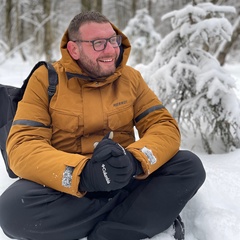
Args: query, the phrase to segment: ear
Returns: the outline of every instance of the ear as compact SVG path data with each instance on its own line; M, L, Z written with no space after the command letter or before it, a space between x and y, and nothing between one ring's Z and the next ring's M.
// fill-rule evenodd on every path
M71 41L70 40L67 44L67 49L69 53L74 60L78 60L80 56L79 48L77 44L75 42Z

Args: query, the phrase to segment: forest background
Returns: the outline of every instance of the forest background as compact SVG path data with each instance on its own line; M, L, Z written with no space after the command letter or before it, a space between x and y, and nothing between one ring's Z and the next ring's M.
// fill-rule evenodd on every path
M54 61L60 59L59 47L62 36L73 16L83 10L96 10L102 12L117 26L129 35L133 47L132 56L134 61L128 61L140 70L145 80L156 89L166 105L166 99L173 99L177 102L182 101L178 106L184 105L185 109L176 108L171 100L168 105L173 113L177 113L180 126L184 128L182 132L184 147L197 153L202 160L207 174L207 178L203 186L184 209L181 215L186 227L186 240L220 240L240 240L240 181L239 177L240 135L240 103L240 43L239 39L240 29L240 0L230 0L195 1L187 0L26 0L0 0L0 83L4 84L20 86L34 64L40 60ZM227 142L233 140L232 145L228 146L229 153L221 153L212 151L213 144L209 129L227 136ZM0 195L15 180L8 177L4 165L3 160L0 155ZM205 151L198 151L202 141L194 142L187 122L199 127L197 136L201 136L210 143ZM151 36L150 40L160 41L160 43L150 42L155 49L152 53L137 51L143 49L142 45L149 35ZM151 238L155 240L173 240L171 228L169 232L165 232ZM140 35L135 39L131 39L131 28L135 23L139 23L134 29L142 24L143 28L139 30ZM238 135L226 134L225 129L238 130ZM160 88L163 83L169 84L168 92ZM0 240L9 239L3 233L0 228ZM211 6L195 5L199 3L213 3L215 7ZM238 89L234 86L231 76L235 76ZM203 45L196 36L204 37ZM188 29L195 29L190 35ZM225 17L233 27L226 23ZM232 148L236 142L237 149ZM186 5L196 6L187 8L186 9ZM148 55L153 58L142 58ZM182 26L187 26L184 32ZM173 10L180 10L170 14ZM171 24L175 23L175 30ZM165 20L161 19L165 14ZM231 7L235 9L234 14ZM184 114L179 114L180 110ZM194 113L198 113L197 117Z
M234 6L237 14L229 15L230 22L237 25L232 36L232 40L226 44L225 48L217 57L223 66L227 56L229 60L239 60L240 54L236 54L240 51L240 43L239 39L240 29L240 23L239 19L240 11L240 0L210 0L212 1L197 0L193 1L189 0L0 0L0 64L10 57L17 53L20 53L24 61L35 61L42 58L48 61L53 61L59 58L59 44L63 33L66 29L71 19L80 11L93 10L99 11L106 15L112 22L122 30L126 27L130 19L133 18L137 10L144 8L148 10L148 14L153 18L155 30L164 38L171 30L171 25L170 21L163 22L161 18L163 15L173 10L177 10L182 8L188 4L196 4L199 2L212 2L212 4Z
M178 121L183 137L183 146L192 149L201 145L204 150L209 154L213 153L228 152L240 147L240 99L236 95L234 79L221 68L227 63L240 62L240 1L234 0L102 0L0 0L0 13L2 17L0 21L0 66L12 58L20 56L21 60L33 64L40 60L52 62L60 58L60 53L59 49L61 38L72 18L81 11L92 10L101 12L106 16L127 35L132 45L132 49L128 64L139 70L148 84L155 92ZM196 138L189 147L189 138L190 130Z

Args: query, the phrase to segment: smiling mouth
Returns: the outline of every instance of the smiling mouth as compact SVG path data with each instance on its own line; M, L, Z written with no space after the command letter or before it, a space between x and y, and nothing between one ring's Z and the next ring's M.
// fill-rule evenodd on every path
M113 59L102 59L98 61L106 63L110 62L113 62Z

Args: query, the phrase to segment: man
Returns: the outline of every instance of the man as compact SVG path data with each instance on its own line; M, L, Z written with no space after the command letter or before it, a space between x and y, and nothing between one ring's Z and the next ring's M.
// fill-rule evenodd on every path
M189 151L180 151L180 133L176 122L167 110L145 83L139 72L126 65L130 50L130 45L126 36L102 15L96 12L79 13L71 22L61 42L62 58L54 64L58 77L57 91L49 104L47 91L48 83L47 71L44 66L40 67L31 78L23 99L20 103L7 143L8 154L11 168L20 178L3 193L0 200L0 223L3 230L10 238L34 240L74 240L86 237L90 240L134 240L150 238L174 225L176 229L175 239L183 239L183 231L179 224L180 220L179 213L204 182L205 172L199 158ZM138 131L140 138L135 141L134 125Z

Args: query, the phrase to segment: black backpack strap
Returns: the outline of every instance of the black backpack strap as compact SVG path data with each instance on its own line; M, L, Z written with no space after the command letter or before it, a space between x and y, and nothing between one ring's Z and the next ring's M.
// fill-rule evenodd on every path
M39 61L32 69L28 76L24 82L21 88L22 94L24 93L29 80L31 76L35 71L37 69L44 64L47 69L48 71L48 77L49 83L48 90L49 102L56 91L56 87L58 83L58 75L56 71L52 65L51 63L43 61Z
M58 76L54 68L51 63L45 62L45 66L47 67L48 71L49 86L48 89L49 103L52 97L55 93L56 91L56 87L58 83Z

